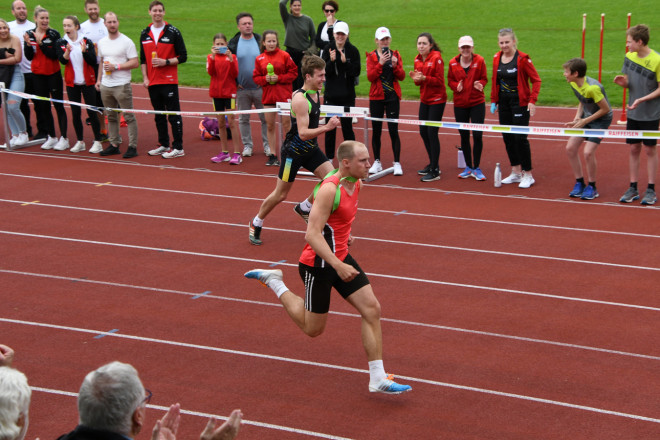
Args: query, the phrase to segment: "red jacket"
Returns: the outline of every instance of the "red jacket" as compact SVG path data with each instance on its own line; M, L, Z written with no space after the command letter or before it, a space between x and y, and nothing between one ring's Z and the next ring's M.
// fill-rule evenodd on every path
M517 70L517 78L519 101L521 107L527 106L529 103L536 104L541 86L541 80L529 56L521 51L517 51L518 55ZM495 103L499 103L499 84L497 80L497 72L502 54L501 51L495 54L493 64L491 92L491 102ZM532 88L530 93L529 81L532 81Z
M414 70L422 73L427 79L419 83L415 82L416 85L420 86L420 99L423 104L430 105L445 103L447 100L447 96L444 78L444 64L440 51L432 50L428 55L424 62L421 55L417 55L414 61Z
M273 51L261 53L255 60L255 68L253 72L253 78L255 83L263 88L262 103L265 105L274 105L278 102L286 102L291 99L293 90L291 85L298 75L298 68L288 53L278 48ZM278 75L278 82L275 84L271 84L266 81L267 67L269 63L273 65L274 73Z
M32 62L31 69L34 74L43 75L51 75L61 70L57 57L56 44L60 38L60 34L56 30L49 28L46 32L39 46L37 43L35 35L36 28L27 32L29 39L29 43L24 42L24 56Z
M187 52L183 38L179 30L165 21L165 26L159 37L157 44L151 31L151 25L144 29L140 36L140 64L146 65L147 69L147 74L150 85L171 84L178 84L178 65L187 61ZM154 68L151 61L154 51L157 58L167 59L178 58L178 64L174 64Z
M230 62L226 54L208 54L206 66L208 73L211 77L209 92L209 96L213 98L230 98L235 97L237 90L237 86L236 79L238 75L238 63L236 55L232 55L232 61Z
M86 48L86 50L83 54L83 73L85 80L85 85L92 86L96 84L96 74L95 69L97 66L96 51L94 43L90 40L86 38L83 38ZM64 53L69 42L63 38L57 42L57 50L58 58L65 67L64 72L64 79L66 87L75 87L75 74L74 67L70 61L64 58Z
M385 98L380 77L382 73L382 66L379 62L377 51L375 50L372 52L366 54L367 68L367 77L371 84L369 95L369 100L382 100ZM397 58L398 62L394 68L394 82L393 87L400 100L401 98L401 89L398 82L405 79L405 72L403 68L403 63L400 55L398 51L392 51L392 56Z
M472 62L467 73L460 63L461 54L459 54L450 61L448 72L448 83L453 92L453 98L454 106L461 108L469 108L485 102L485 93L474 88L474 82L480 82L484 87L488 84L487 76L487 72L484 58L477 54L473 54ZM457 88L460 81L463 81L463 90L458 93Z

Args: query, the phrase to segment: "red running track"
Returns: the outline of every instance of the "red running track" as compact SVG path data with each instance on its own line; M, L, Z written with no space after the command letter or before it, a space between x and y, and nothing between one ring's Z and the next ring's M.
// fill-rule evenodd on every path
M455 133L441 134L443 180L423 185L412 170L425 163L419 135L404 132L403 177L388 176L364 187L354 231L357 240L352 252L369 275L382 306L386 369L414 387L412 392L401 396L374 395L367 390L368 375L359 336L360 321L351 308L336 296L325 335L315 339L306 338L288 318L271 291L241 276L252 267L276 265L283 269L288 287L300 293L302 286L295 267L303 242L304 225L290 209L314 187L311 179L301 178L292 191L291 201L277 208L267 220L262 248L248 245L246 225L274 184L273 169L264 166L258 154L236 167L209 163L218 143L197 141L186 118L186 157L169 161L144 154L156 136L150 118L140 116L140 156L133 160L95 158L87 153L43 153L36 147L1 155L0 254L0 341L17 349L16 367L25 372L34 388L29 438L52 438L71 429L77 421L75 395L86 372L115 359L136 365L146 386L154 392L148 426L162 414L162 408L178 400L185 411L179 438L198 436L208 413L223 416L240 407L246 416L239 439L351 438L552 439L658 438L660 434L658 368L660 360L658 283L660 226L657 209L613 203L625 185L625 146L606 142L599 151L601 198L591 203L565 200L572 181L561 140L533 140L536 185L527 191L456 178ZM506 161L501 139L488 136L483 168ZM562 121L560 109L539 109L547 123ZM203 92L186 89L185 99L203 101ZM413 102L402 113L415 117ZM188 106L207 110L211 106L187 102Z

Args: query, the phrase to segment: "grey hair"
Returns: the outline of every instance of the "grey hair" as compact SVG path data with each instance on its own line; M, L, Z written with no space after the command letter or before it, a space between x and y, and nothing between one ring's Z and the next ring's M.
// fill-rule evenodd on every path
M20 427L18 424L19 418L23 415L27 424L27 421L31 396L31 391L26 376L18 370L4 366L0 368L0 440L14 440L21 437L21 430L25 434L27 426Z
M131 365L115 361L105 365L89 373L85 378L80 389L78 399L78 407L80 419L80 424L94 429L105 430L125 435L130 435L132 424L132 415L145 399L145 390L136 369Z

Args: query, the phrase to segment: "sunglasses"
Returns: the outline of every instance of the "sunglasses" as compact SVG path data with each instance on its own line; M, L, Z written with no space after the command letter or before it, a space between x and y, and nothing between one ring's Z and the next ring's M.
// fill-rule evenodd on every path
M333 13L336 11L333 9L325 9L324 12L329 13Z

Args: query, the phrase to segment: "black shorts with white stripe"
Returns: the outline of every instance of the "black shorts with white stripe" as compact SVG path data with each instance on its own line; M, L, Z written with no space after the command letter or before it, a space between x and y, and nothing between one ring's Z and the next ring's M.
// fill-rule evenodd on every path
M342 281L335 269L328 265L325 267L314 267L299 263L299 273L305 285L305 309L314 313L324 314L329 312L331 290L333 286L345 300L352 294L361 288L370 284L367 276L349 253L344 260L344 263L351 265L360 272L354 279L349 282Z

